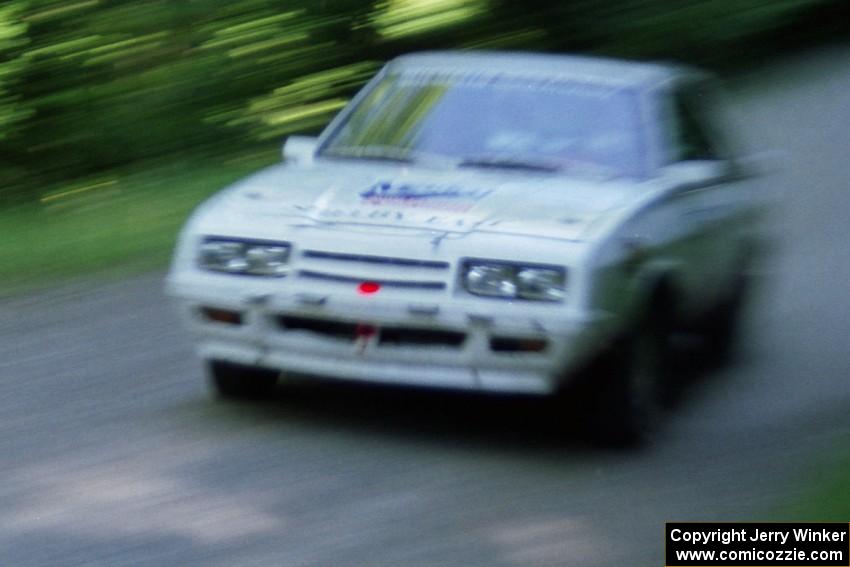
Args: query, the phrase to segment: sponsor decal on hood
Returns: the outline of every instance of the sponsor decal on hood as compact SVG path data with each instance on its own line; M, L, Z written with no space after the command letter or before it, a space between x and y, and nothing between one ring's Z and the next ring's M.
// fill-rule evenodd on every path
M377 181L364 191L360 192L363 204L378 206L384 205L421 208L460 212L465 212L472 208L476 203L492 193L492 189L483 189L467 188L455 185L433 184L434 183L418 184L406 182Z
M209 222L238 222L253 225L260 221L301 226L308 224L380 230L420 229L430 234L437 231L466 233L483 231L573 240L586 238L597 221L636 197L633 184L609 182L603 183L556 175L528 175L485 173L468 170L463 171L400 167L323 164L322 168L294 168L283 165L267 169L237 184L214 208Z

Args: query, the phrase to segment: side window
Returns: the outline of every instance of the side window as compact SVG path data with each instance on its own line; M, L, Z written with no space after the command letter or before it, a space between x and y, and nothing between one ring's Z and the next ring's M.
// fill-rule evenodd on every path
M707 117L705 116L703 96L707 96L699 90L691 88L679 88L673 93L672 106L675 125L672 140L674 147L673 155L675 161L698 160L716 160L721 158L713 141L712 131L707 122Z

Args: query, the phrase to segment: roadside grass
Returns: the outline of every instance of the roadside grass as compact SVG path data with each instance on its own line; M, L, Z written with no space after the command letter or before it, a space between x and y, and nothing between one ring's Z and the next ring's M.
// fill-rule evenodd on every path
M846 440L839 446L844 449L839 453L812 467L803 480L803 488L793 500L777 511L776 517L783 521L842 522L850 521L850 443Z
M104 172L96 176L45 190L39 202L0 210L0 295L8 295L44 287L82 276L104 278L121 276L166 266L180 227L194 207L204 199L237 179L275 161L275 155L256 154L221 160L184 159L165 164Z

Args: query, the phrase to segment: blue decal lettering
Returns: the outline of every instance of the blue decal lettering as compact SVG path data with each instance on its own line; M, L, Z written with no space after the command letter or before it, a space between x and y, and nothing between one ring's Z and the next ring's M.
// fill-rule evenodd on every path
M375 183L359 195L364 199L371 200L381 200L386 199L404 201L426 199L461 199L477 201L490 194L492 190L474 189L466 189L455 186L425 185L413 185L408 183L396 184L386 181L380 181Z

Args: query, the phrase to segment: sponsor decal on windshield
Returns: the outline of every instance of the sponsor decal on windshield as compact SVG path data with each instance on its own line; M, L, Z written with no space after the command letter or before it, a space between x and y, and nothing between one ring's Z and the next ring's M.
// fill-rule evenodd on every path
M459 187L453 185L394 183L387 181L378 181L362 192L360 196L365 204L376 205L390 205L455 211L462 212L469 210L474 204L490 194L493 190L485 189L474 189Z
M548 75L496 74L488 72L477 73L468 71L455 72L445 71L436 72L429 69L423 70L409 70L393 75L400 87L424 87L438 85L447 85L453 88L470 88L485 89L489 91L502 90L558 94L580 96L602 99L621 95L630 91L630 87L618 83L615 79L607 81L597 77L582 78L580 75L572 74L561 77Z

